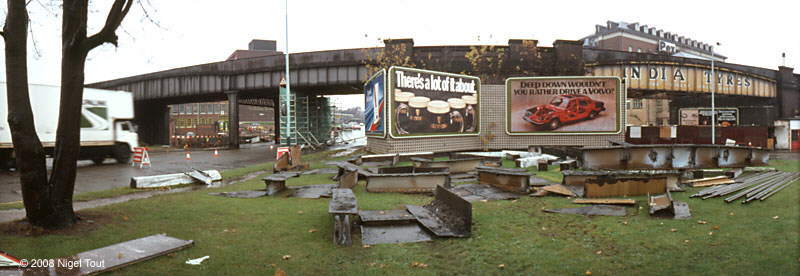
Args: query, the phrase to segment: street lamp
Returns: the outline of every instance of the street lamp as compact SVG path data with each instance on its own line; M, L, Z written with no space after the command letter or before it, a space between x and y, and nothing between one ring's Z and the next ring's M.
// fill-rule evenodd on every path
M712 144L716 144L716 137L715 132L716 122L715 99L715 91L716 87L717 79L715 72L714 61L715 61L714 52L714 47L711 47L711 74L710 78L712 83L711 94L711 140ZM716 46L720 46L720 42L716 42Z

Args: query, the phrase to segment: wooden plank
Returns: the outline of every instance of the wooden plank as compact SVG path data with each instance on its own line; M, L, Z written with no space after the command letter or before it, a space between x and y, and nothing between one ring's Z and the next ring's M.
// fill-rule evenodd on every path
M710 177L697 179L687 180L682 183L686 184L698 182L703 182L713 180L723 179L727 179L729 177L722 175L720 176Z
M573 200L573 203L578 204L602 204L623 205L634 205L637 201L633 199L625 199L603 198L598 198L596 199L577 199Z
M560 184L555 184L557 185L551 185L542 187L541 189L550 192L563 195L574 197L576 196L575 193L565 186Z
M714 180L710 181L693 183L691 187L704 187L718 185L727 184L731 184L735 183L735 180L729 179L717 179L719 180Z

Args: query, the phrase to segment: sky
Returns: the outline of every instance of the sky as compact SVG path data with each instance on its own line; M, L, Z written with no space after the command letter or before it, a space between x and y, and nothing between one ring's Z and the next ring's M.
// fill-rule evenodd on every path
M321 1L291 0L288 4L289 53L338 49L382 46L381 40L388 38L413 38L416 45L442 45L507 44L508 39L537 39L540 46L551 46L556 39L577 40L593 33L595 25L611 21L637 22L711 44L719 41L716 51L729 57L728 62L772 69L782 65L781 53L786 52L786 66L797 68L795 72L800 74L800 37L794 31L800 24L796 11L800 9L800 4L792 1L647 1L470 1L422 1L406 0L384 1ZM133 8L117 32L120 38L118 47L104 45L90 52L86 67L87 83L224 60L236 49L246 49L251 38L277 40L280 52L285 49L285 1L227 0L141 0ZM31 25L28 60L30 82L40 84L59 84L61 18L59 1L33 0L29 6ZM112 0L93 0L89 18L90 34L100 30ZM2 2L0 14L4 22L6 7ZM5 80L5 67L1 68L0 80Z

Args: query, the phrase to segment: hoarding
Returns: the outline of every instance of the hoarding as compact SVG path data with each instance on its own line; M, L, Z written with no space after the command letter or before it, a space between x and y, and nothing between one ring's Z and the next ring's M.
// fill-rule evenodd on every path
M710 108L681 108L679 112L680 114L680 125L711 125L711 118L712 112ZM724 126L722 127L738 125L739 117L738 108L715 108L715 117L718 126Z
M480 79L476 77L447 73L400 67L391 67L388 72L389 80L389 94L390 135L394 138L477 135L480 131L480 107L479 103L480 95Z
M372 136L385 137L385 116L384 112L386 89L385 83L386 79L386 70L381 70L373 75L366 83L364 88L365 102L364 120L365 124L365 134L368 136Z
M616 134L622 132L622 106L624 93L621 89L620 79L616 77L535 77L509 78L506 82L506 132L511 135L550 135L573 134Z

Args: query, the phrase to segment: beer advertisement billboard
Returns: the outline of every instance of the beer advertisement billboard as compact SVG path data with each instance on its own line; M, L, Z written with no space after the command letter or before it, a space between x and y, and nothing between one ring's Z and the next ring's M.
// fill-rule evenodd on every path
M621 89L620 79L616 77L589 77L532 77L510 78L506 80L506 132L511 135L550 135L573 134L616 134L622 131L622 104L624 100L624 93Z
M391 67L389 70L388 101L390 121L390 135L395 138L478 135L480 131L480 126L479 122L480 114L479 100L480 96L480 78L470 76L402 67Z
M382 70L375 73L366 83L364 88L365 102L364 119L365 135L376 137L385 137L385 113L385 92L386 70Z

